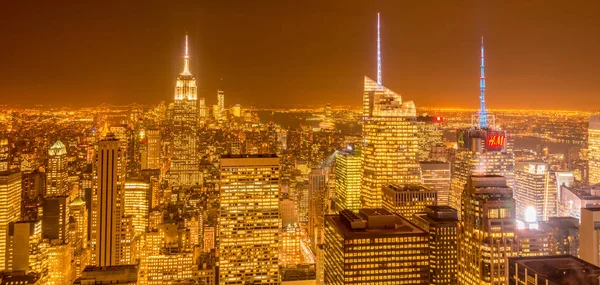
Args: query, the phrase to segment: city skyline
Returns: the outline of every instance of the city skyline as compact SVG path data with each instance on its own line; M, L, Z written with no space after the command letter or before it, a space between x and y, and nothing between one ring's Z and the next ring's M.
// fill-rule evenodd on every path
M11 11L11 15L3 15L7 45L0 47L5 69L0 71L0 96L10 99L3 104L30 106L51 101L54 106L93 106L105 102L118 105L131 103L152 104L171 99L175 76L179 73L185 32L190 33L191 67L199 81L198 94L210 104L215 103L217 88L222 88L228 93L228 102L246 105L281 106L326 104L360 106L360 76L376 77L376 13L381 12L381 51L383 80L388 87L411 99L420 107L446 107L477 108L478 93L479 40L484 35L486 43L487 102L489 108L527 108L546 109L575 109L589 111L600 103L594 78L599 74L600 57L593 52L600 43L600 37L592 31L600 22L600 18L592 12L598 3L585 0L570 6L556 1L543 1L452 5L436 0L427 11L423 4L404 4L393 1L381 1L375 4L355 3L341 7L333 2L283 5L257 2L237 5L179 2L171 6L158 5L142 7L131 2L115 8L105 4L89 9L75 5L65 8L69 16L59 20L43 3L32 8L10 3L5 11ZM17 19L25 20L21 26L13 25ZM190 5L190 10L176 9L182 5ZM206 17L189 17L195 11ZM115 32L117 26L126 28ZM110 12L102 19L103 12Z

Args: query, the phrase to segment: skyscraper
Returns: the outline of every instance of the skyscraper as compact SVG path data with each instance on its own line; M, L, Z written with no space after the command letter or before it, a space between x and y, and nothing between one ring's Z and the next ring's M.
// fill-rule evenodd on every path
M581 208L581 223L579 231L579 236L581 248L579 254L582 259L597 266L600 266L600 208L597 207L593 208Z
M197 100L197 91L196 80L190 72L190 58L188 52L188 39L186 34L186 40L184 62L184 67L182 72L177 78L175 93L173 112L173 157L171 161L170 174L170 181L176 185L180 185L187 186L197 184L200 180L199 163L197 149L197 127L198 123Z
M0 270L4 270L6 266L7 236L10 223L18 221L21 214L21 172L13 171L2 171L0 174Z
M506 258L516 255L515 232L516 225L514 201L511 188L507 186L506 178L499 176L486 175L482 176L471 176L463 193L460 224L459 225L459 263L458 272L459 284L465 285L494 284L506 284Z
M9 228L9 238L7 242L7 263L6 270L11 271L36 272L44 272L47 268L47 262L46 247L41 245L42 239L42 223L41 219L36 221L22 221L10 223Z
M421 178L421 183L425 186L430 188L437 193L437 205L449 205L450 194L451 186L451 164L447 162L433 161L428 161L424 162L420 162Z
M316 251L316 245L322 243L323 222L323 218L326 211L325 205L325 201L327 198L327 192L326 183L327 171L323 168L313 168L309 174L308 193L309 200L308 211L308 232L310 240L311 250Z
M514 179L514 155L512 151L512 146L508 141L508 137L505 131L495 130L495 117L487 112L485 101L484 51L482 38L481 55L480 100L480 109L478 113L472 117L472 127L464 130L457 131L457 140L458 148L456 152L452 166L452 180L450 200L450 206L454 208L459 209L461 205L460 199L469 176L472 175L499 175L506 178L508 187L513 187Z
M49 158L48 161L48 166L46 170L46 196L55 196L68 195L68 170L67 151L65 145L59 140L52 145L48 151Z
M0 172L6 171L8 170L10 165L9 164L11 156L10 155L10 146L8 138L0 137Z
M324 269L324 284L333 285L356 284L429 284L429 249L428 244L429 234L406 220L383 209L360 209L358 215L349 210L343 210L338 214L325 216Z
M508 267L508 277L507 284L511 285L516 284L539 285L558 284L597 285L600 278L600 268L574 256L566 255L558 255L554 256L515 257L508 259L507 265Z
M218 115L218 117L219 121L220 120L224 119L224 113L225 107L224 109L225 101L225 95L224 90L220 89L218 89L217 96Z
M360 198L361 182L360 177L361 173L361 160L360 147L354 149L350 148L350 149L343 151L336 152L335 171L335 179L336 199L335 203L338 210L348 209L357 212L360 208Z
M69 216L70 218L69 196L56 196L52 197L47 197L44 202L43 208L42 227L42 237L49 239L56 244L65 244L69 243Z
M147 230L148 226L149 209L150 203L149 199L151 194L150 191L150 184L141 180L127 180L125 184L123 197L124 201L123 206L125 216L131 216L135 234L140 236Z
M279 215L279 158L275 155L227 155L221 157L220 166L221 175L220 180L220 215L218 220L219 228L219 242L218 247L220 284L280 284L279 265L279 243L281 232L281 223Z
M147 169L161 169L161 134L159 129L150 129L146 132L147 136Z
M125 170L126 164L124 151L120 146L120 142L112 134L108 134L104 139L100 140L96 159L95 176L92 201L92 264L99 266L111 266L120 264L120 250L121 222L123 214L123 201L122 197L123 193L125 178Z
M550 187L550 183L549 168L547 164L543 162L521 162L516 163L515 178L515 187L514 191L515 195L517 219L528 222L542 221L557 215L556 206L557 208L557 197L556 188ZM525 217L528 212L535 213L535 217Z
M415 214L414 223L429 233L429 246L430 284L441 285L441 284L452 285L457 284L458 254L458 217L457 210L446 206L427 206L424 212Z
M578 256L579 242L579 221L577 218L569 217L549 217L548 221L539 223L539 229L543 231L548 235L549 253L551 255L560 255L567 254L575 256Z
M588 140L588 160L589 184L595 184L600 183L600 112L596 112L591 114L589 119Z
M381 55L378 47L378 82L365 76L364 81L363 107L362 116L363 127L362 131L363 143L362 154L361 203L363 208L381 208L381 186L394 182L401 183L419 183L418 145L415 104L411 101L403 101L400 95L383 86L381 80ZM378 36L379 34L379 13L378 15Z
M403 185L395 184L390 184L383 187L382 191L383 193L383 208L391 212L399 215L411 221L414 219L414 214L424 211L427 206L437 206L437 193L432 189L420 184L407 184Z

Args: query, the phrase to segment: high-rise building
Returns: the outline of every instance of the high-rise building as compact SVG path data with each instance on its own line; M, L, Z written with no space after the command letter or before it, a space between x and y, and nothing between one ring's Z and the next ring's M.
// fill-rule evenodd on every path
M40 219L36 221L25 221L13 222L9 224L9 229L7 245L7 258L6 271L12 271L35 272L41 273L47 270L47 254L46 247L42 245L42 223Z
M590 115L589 121L588 138L588 179L590 184L595 184L600 183L600 112L597 112Z
M198 98L199 105L198 110L198 117L200 121L203 121L208 115L208 111L206 106L206 102L205 98Z
M519 256L542 256L549 255L549 240L548 235L544 232L537 229L533 229L521 229L515 230L516 248Z
M557 207L556 212L557 210L557 215L561 215L560 203L561 195L561 191L562 187L571 187L575 183L574 174L573 172L564 172L550 171L550 186L556 193Z
M0 172L7 171L9 170L10 152L10 146L8 138L2 137L0 137Z
M425 186L432 189L437 193L437 205L449 205L451 182L451 167L450 163L446 162L434 161L429 161L420 163L421 175L421 183Z
M194 254L187 252L180 253L162 254L151 255L147 257L148 268L147 285L163 285L172 284L179 280L180 282L191 281L193 276L194 258Z
M280 244L280 263L285 266L288 265L294 265L301 264L304 260L301 248L301 242L303 234L298 224L289 224L283 227Z
M508 187L513 187L514 179L514 155L512 151L512 144L508 142L508 137L505 131L495 130L495 117L487 112L485 100L485 78L484 71L485 67L483 39L482 37L481 47L480 106L479 112L472 117L473 125L471 128L464 130L459 130L457 134L457 142L458 146L452 165L452 176L450 202L450 206L457 209L461 208L461 196L470 175L499 175L506 178Z
M437 160L446 161L448 157L441 157L440 149L445 149L442 123L443 125L443 118L439 116L433 116L425 115L423 116L418 116L416 121L417 127L417 134L419 142L418 145L418 160L422 162L425 161L433 161Z
M220 215L218 220L219 230L219 240L218 247L220 284L253 284L257 283L272 284L280 284L279 265L279 241L281 233L281 223L279 215L279 174L280 170L279 159L276 155L227 155L220 158Z
M383 186L382 193L383 191L383 208L393 213L395 213L411 221L414 219L414 214L424 211L427 206L437 206L437 193L432 189L419 184L411 184L405 185L391 184L389 185Z
M121 222L123 214L123 201L122 197L124 188L125 178L125 170L126 164L124 151L120 146L120 141L109 133L105 138L99 141L98 150L94 172L94 181L92 199L92 263L98 266L111 266L120 264L120 250Z
M362 120L363 124L362 133L363 139L361 181L361 205L365 208L380 208L382 196L381 187L394 182L403 183L420 183L418 159L418 142L416 120L416 111L415 104L411 101L403 101L400 95L382 85L381 70L381 56L379 48L380 43L379 36L379 13L377 28L378 34L378 71L377 82L365 76L364 81Z
M70 203L69 208L69 212L72 220L71 223L73 228L73 232L70 236L69 240L74 250L81 248L87 248L88 242L88 210L85 202L79 196Z
M324 268L324 283L333 285L348 284L429 284L429 234L406 220L383 209L360 209L358 215L349 210L343 210L338 214L325 216Z
M429 259L430 273L429 277L430 284L441 285L441 284L452 285L457 284L458 254L458 215L457 210L446 206L427 206L424 212L415 214L414 223L429 233Z
M508 277L507 284L512 285L524 284L531 285L570 284L587 285L597 285L600 278L600 268L574 256L566 255L559 255L557 256L514 257L508 259Z
M556 188L550 187L550 183L549 168L547 164L543 162L532 162L520 162L516 163L515 178L515 187L514 191L516 204L516 209L517 219L522 221L531 222L542 221L546 220L550 217L557 215L557 198ZM535 213L535 217L526 217L526 213Z
M161 169L161 134L159 129L150 129L146 131L147 139L147 169Z
M515 234L516 225L514 200L511 188L507 185L506 178L500 176L484 175L482 176L470 176L462 196L461 220L459 224L459 265L458 272L459 284L465 285L486 284L506 284L506 258L516 255Z
M225 101L225 94L224 90L218 89L217 96L218 115L218 119L224 119L224 113L225 107L224 109Z
M361 173L361 160L360 147L354 148L356 149L351 148L336 153L335 170L335 182L336 196L335 205L338 210L347 209L357 212L360 208L360 201L361 181L360 177Z
M4 270L6 266L7 248L7 242L9 226L10 222L15 222L19 220L21 213L21 171L2 171L0 174L0 270Z
M231 111L232 115L237 118L241 117L241 108L240 104L236 104L232 107Z
M173 155L170 168L170 181L176 185L193 185L200 182L199 162L197 150L198 145L197 138L198 113L197 110L197 89L196 80L190 72L190 58L188 52L188 39L186 34L186 41L183 72L177 77L173 110Z
M574 256L578 256L579 242L579 221L577 218L569 217L549 217L548 221L539 223L539 229L545 232L548 236L548 250L550 255L560 255L569 254Z
M574 185L569 187L565 186L561 187L559 203L559 207L560 215L574 217L581 220L582 210L584 208L595 208L600 207L600 183L595 185Z
M43 238L46 238L56 244L69 244L69 216L70 218L69 196L55 196L53 197L47 197L44 202L43 208L42 227L42 234Z
M69 285L73 283L72 276L72 268L71 263L72 257L72 253L70 245L66 244L53 244L48 247L48 284L63 285Z
M324 220L323 219L326 212L325 203L327 196L327 171L323 168L313 168L309 174L308 193L309 200L308 213L308 232L311 248L314 252L316 249L316 245L322 243L322 237Z
M581 248L579 252L579 257L588 262L597 266L600 266L600 208L596 207L597 208L581 208L581 222L579 230L579 237Z
M46 170L46 196L60 196L69 194L68 179L68 170L67 151L65 145L59 140L52 145L48 151L49 158L48 159L48 166Z
M150 189L150 184L142 180L126 180L123 197L124 199L123 207L125 216L131 216L132 221L135 233L135 235L141 236L148 228L149 207Z

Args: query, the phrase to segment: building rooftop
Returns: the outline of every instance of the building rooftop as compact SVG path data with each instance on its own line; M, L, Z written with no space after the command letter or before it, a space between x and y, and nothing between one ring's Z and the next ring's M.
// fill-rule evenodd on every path
M221 155L221 159L236 158L275 158L279 157L275 154L223 154L225 155Z
M424 185L420 184L390 184L388 185L383 187L385 192L385 190L397 192L433 192L434 190Z
M58 140L49 148L48 153L49 155L54 156L59 155L63 155L67 153L66 148L66 146L59 140Z
M512 189L507 185L506 178L502 176L496 175L473 175L469 177L467 185L469 190L472 190L476 193L483 194L512 194Z
M455 209L449 206L441 205L443 206L427 206L424 211L427 217L432 220L435 221L458 221L458 211Z
M520 257L509 258L509 264L515 263L528 269L528 271L533 271L538 274L538 276L545 278L558 284L577 284L581 285L594 284L594 285L598 284L600 273L600 268L592 264L570 255L558 255L556 256Z
M15 272L13 273L8 275L2 276L1 280L0 285L22 285L35 284L40 280L40 276L38 274L34 273L25 274L21 272Z
M593 184L595 185L577 186L562 186L561 191L561 193L567 191L572 193L578 197L579 199L586 200L600 200L600 184Z
M407 220L384 209L361 209L359 215L355 215L354 218L360 219L366 226L354 228L350 226L342 215L326 215L325 218L327 222L333 225L342 236L346 239L374 238L383 237L389 237L405 235L426 234L427 233Z

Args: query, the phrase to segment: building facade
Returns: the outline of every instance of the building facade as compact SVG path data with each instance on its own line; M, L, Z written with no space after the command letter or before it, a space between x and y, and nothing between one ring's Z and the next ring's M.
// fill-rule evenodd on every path
M7 242L9 227L10 222L16 222L19 220L21 213L21 171L2 171L0 174L0 270L4 270L6 266L7 250Z
M69 188L68 185L68 166L66 146L59 140L52 145L48 151L48 166L46 170L46 196L57 196L68 195Z
M487 175L483 176L471 176L463 193L460 224L459 229L459 251L458 284L466 285L495 284L506 284L506 258L517 255L515 236L516 221L515 216L515 207L511 188L507 186L506 178L499 176Z
M599 267L600 263L600 208L581 208L581 222L579 231L580 235L580 244L582 247L579 253L580 258Z
M360 178L361 172L361 162L360 147L353 150L342 151L336 152L335 170L336 208L340 210L343 209L349 209L353 211L358 211L360 208L360 200L361 182Z
M326 216L324 251L324 284L334 285L351 284L429 284L429 234L401 217L383 209L361 209L358 215L349 210L343 210L338 214Z
M590 184L596 184L600 183L600 111L590 115L589 121L588 136L588 179Z
M420 184L411 184L405 185L391 184L383 187L382 191L383 193L383 208L393 213L395 213L411 221L414 219L414 214L425 211L426 206L437 206L437 192L430 188Z
M381 187L391 183L420 183L420 174L418 160L418 145L415 104L411 101L403 101L400 95L369 78L365 76L364 87L362 120L363 122L363 144L361 153L362 159L361 184L361 206L367 208L380 208L382 204L382 196Z
M524 221L535 218L535 221L545 221L550 217L557 216L557 195L556 188L551 186L549 171L549 166L543 162L535 162L522 162L516 163L515 176L515 187L514 191L515 195L517 219ZM526 217L526 210L533 208L535 211L535 217Z
M449 205L450 198L451 180L451 164L447 162L435 161L429 161L420 163L421 175L421 183L425 186L430 188L437 193L437 205Z
M187 34L184 61L184 69L177 78L174 100L173 111L173 156L171 160L170 173L170 182L176 185L188 186L196 184L200 182L200 173L199 169L197 128L198 122L197 99L197 89L196 80L190 72L190 58L188 53Z
M126 158L124 151L121 147L119 140L109 133L106 137L99 141L95 168L94 169L94 181L92 197L92 244L92 264L99 266L107 266L120 265L120 256L121 246L120 241L123 211L122 198L125 180Z
M446 206L427 206L424 212L415 214L414 223L429 233L429 260L430 284L441 285L450 285L457 284L458 280L458 215L457 210Z
M279 179L280 171L279 158L275 155L227 155L220 158L220 212L218 220L219 236L218 240L219 270L220 284L280 284L279 263L279 255L280 237L282 229L279 214Z

